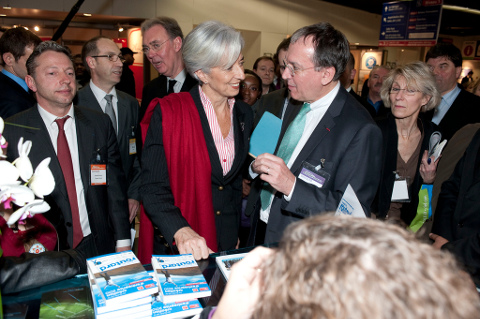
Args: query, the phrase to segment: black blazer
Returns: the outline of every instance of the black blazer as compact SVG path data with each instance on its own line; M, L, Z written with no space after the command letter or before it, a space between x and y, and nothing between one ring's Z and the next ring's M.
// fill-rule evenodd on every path
M235 136L235 158L230 172L224 177L216 147L200 97L197 85L190 92L199 113L212 168L212 192L216 226L218 247L219 251L234 249L237 243L241 209L242 185L241 169L247 155L249 146L249 138L252 130L253 114L251 107L242 101L236 101L234 106L233 121ZM172 245L174 234L181 228L189 225L178 208L174 204L174 199L170 189L170 185L164 149L160 146L162 142L162 118L161 107L157 105L151 120L146 139L142 159L142 182L141 191L144 207L153 224L158 227L168 243Z
M375 195L380 177L381 145L381 132L368 113L344 88L340 87L338 93L291 167L291 171L297 178L302 170L303 161L317 167L324 159L324 170L331 176L321 189L298 178L290 202L285 201L282 194L277 192L272 204L266 231L265 243L279 242L285 228L292 223L312 215L328 212L335 211L349 183L355 192L366 213L370 213L370 207ZM257 177L252 185L245 214L253 217L252 234L255 234L255 227L259 217L260 206L260 193L263 182ZM281 141L288 126L299 112L300 107L287 108L279 141ZM256 241L254 236L250 236L249 245Z
M118 125L117 136L117 140L121 157L123 170L127 180L127 194L129 199L140 200L139 190L140 186L140 165L137 153L130 154L129 144L131 139L142 139L137 133L139 131L138 126L138 118L139 108L138 101L130 95L116 89L118 101L117 106L118 111L117 118ZM77 94L78 100L77 105L86 107L99 112L103 112L89 84L87 84Z
M450 108L440 122L438 126L442 134L444 139L450 140L455 133L461 128L466 125L480 122L480 97L477 96L463 89L462 89ZM427 119L431 121L434 114L434 109L426 113Z
M84 190L89 222L96 246L98 254L111 253L115 251L116 240L130 239L125 177L122 170L118 147L113 127L108 116L91 110L74 106L76 129L77 133L80 168ZM10 125L6 125L4 131L5 138L9 141L8 151L8 160L15 160L18 156L17 144L20 137L33 142L29 157L34 168L45 158L50 157L51 161L49 167L53 174L56 184L53 192L44 198L52 208L44 215L56 229L58 234L58 249L64 250L72 247L73 239L72 216L63 174L48 132L36 106L7 119L7 122L23 125L29 128ZM97 156L97 149L107 166L107 176L108 186L90 186L90 162Z
M141 108L139 118L140 122L142 120L147 108L151 101L155 98L160 98L164 97L168 95L167 88L167 77L163 75L159 75L159 76L144 86L142 95ZM198 81L195 79L187 72L186 78L180 92L189 92L192 88L198 84Z
M14 115L27 109L33 106L36 101L34 97L32 92L27 92L18 84L7 76L0 72L0 116L4 119Z
M373 205L372 210L379 219L384 219L388 212L391 203L391 199L396 175L392 172L396 171L398 148L398 137L394 115L389 114L386 119L376 122L382 131L383 141L380 185ZM429 149L429 145L430 137L434 131L438 131L438 127L434 124L428 121L422 120L422 115L418 118L422 122L424 131L424 138L421 144L421 148L413 182L409 189L410 203L403 203L401 210L401 218L408 226L416 215L419 200L418 193L424 180L420 177L419 169L424 151Z
M449 242L441 248L450 251L459 258L461 262L465 265L478 287L480 286L480 200L479 196L480 192L480 129L475 135L462 158L458 163L453 174L447 181L443 183L434 218L432 232L446 238Z
M377 115L375 108L369 103L364 99L362 98L351 88L351 89L349 92L358 102L364 106L367 111L368 111L372 118L376 117Z
M288 88L282 88L262 96L252 107L255 113L254 122L254 128L256 126L265 112L269 112L279 118L282 118L282 114L285 103L285 99L288 98ZM287 108L304 104L293 99L290 99Z

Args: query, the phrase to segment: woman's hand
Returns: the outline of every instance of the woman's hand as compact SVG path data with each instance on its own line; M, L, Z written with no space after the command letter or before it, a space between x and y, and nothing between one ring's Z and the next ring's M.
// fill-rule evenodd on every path
M433 156L429 158L428 157L428 151L426 150L425 149L422 159L419 170L424 184L431 184L435 181L437 165L438 165L438 161L439 160L435 161ZM429 162L430 159L430 164Z

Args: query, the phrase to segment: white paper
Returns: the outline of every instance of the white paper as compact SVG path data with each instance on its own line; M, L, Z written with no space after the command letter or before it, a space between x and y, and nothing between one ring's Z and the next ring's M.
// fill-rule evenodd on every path
M408 189L408 187L406 179L402 179L404 180L397 180L395 181L391 199L392 202L397 201L404 201L409 200Z
M349 183L341 199L336 211L335 216L344 215L349 215L347 216L366 218L366 216L362 206L359 201L353 189Z

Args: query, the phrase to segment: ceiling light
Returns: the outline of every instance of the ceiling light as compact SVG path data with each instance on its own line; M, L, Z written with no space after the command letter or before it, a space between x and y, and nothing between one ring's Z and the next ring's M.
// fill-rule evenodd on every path
M84 13L83 16L87 17L91 17L93 15L89 13Z
M124 30L124 28L123 27L119 27L118 31L121 32L125 31Z
M3 9L7 10L11 10L12 9L8 4L7 6L3 6Z
M467 13L476 14L480 15L480 10L467 8L465 7L450 5L442 5L442 8L445 9L451 10L464 12Z
M5 14L0 14L0 17L4 17L8 15Z
M38 32L40 29L37 25L36 27L35 25L34 30Z
M25 26L23 26L24 29L29 30L29 28Z

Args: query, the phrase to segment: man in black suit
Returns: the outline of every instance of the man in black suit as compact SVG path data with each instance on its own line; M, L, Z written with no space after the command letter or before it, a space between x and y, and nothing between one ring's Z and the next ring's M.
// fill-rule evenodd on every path
M366 100L361 98L352 88L352 84L354 80L356 73L355 65L355 61L354 57L352 53L350 53L350 57L348 61L344 71L341 76L339 80L344 88L359 102L364 106L373 118L376 116L376 110L371 104L366 102Z
M183 33L176 20L168 17L157 17L143 22L141 26L141 30L143 38L143 51L150 62L159 73L158 77L144 86L142 97L140 120L141 120L150 102L156 97L161 98L171 93L187 92L199 83L191 77L185 69L181 51L183 40Z
M112 123L115 129L121 157L123 169L127 180L127 190L130 222L133 221L139 209L140 166L136 150L136 138L140 138L137 133L139 106L137 100L128 94L116 89L115 86L120 80L123 66L121 52L115 43L109 38L103 36L99 36L87 41L83 47L82 54L83 55L86 69L91 74L91 81L78 92L78 100L77 104L97 111L107 113L108 104L107 100L107 95L111 95L111 107L113 108Z
M28 74L25 79L30 89L36 93L37 105L8 119L7 122L14 124L5 126L4 135L9 139L8 159L12 160L18 157L17 142L22 137L33 142L29 157L34 168L45 158L50 157L51 161L49 165L56 183L54 191L45 199L52 208L43 215L54 225L58 235L58 249L62 250L74 248L82 252L87 258L102 254L130 249L130 236L126 195L125 179L121 166L121 161L114 129L107 115L87 109L74 106L72 102L76 92L75 75L73 64L70 54L65 48L52 41L46 41L37 46L27 61Z
M129 47L124 47L120 49L120 50L125 61L123 64L122 74L121 77L120 82L115 85L116 89L126 93L130 95L136 99L136 94L135 79L134 74L130 67L135 62L134 54L136 54L139 52L133 52Z
M293 99L305 102L302 106L287 109L275 155L266 153L259 155L250 167L252 177L258 176L252 185L246 211L247 216L254 215L250 243L270 243L279 241L285 228L290 224L305 217L330 211L335 211L348 185L352 187L366 214L370 214L370 206L376 193L380 177L381 145L381 132L368 113L340 84L339 79L349 58L349 45L344 35L327 23L320 23L299 29L292 37L285 62L286 69L283 74Z
M7 30L0 39L0 52L2 59L0 59L3 68L0 74L0 117L5 119L28 108L32 107L35 103L35 99L33 95L30 91L25 81L25 77L27 74L26 62L33 50L42 40L33 33L23 28L13 28Z
M457 81L461 74L463 57L460 50L452 44L440 43L430 48L425 59L435 76L439 91L442 95L442 100L436 108L426 113L427 118L438 125L443 137L448 140L461 128L466 125L480 122L480 97L468 92L458 85Z
M458 163L454 172L448 180L443 183L436 210L433 224L432 233L430 237L434 242L434 247L450 251L465 265L467 270L471 275L477 286L480 287L480 204L479 198L480 190L480 130L478 130L467 149L463 157Z

